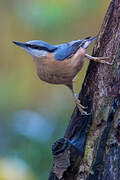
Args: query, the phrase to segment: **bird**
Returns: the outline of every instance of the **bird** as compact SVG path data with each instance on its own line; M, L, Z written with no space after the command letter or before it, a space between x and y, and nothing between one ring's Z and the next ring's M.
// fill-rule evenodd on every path
M76 40L61 44L55 45L50 44L46 42L38 40L34 40L30 41L24 43L24 42L13 41L14 44L24 49L27 53L31 55L36 66L36 69L38 77L42 80L48 83L55 84L59 84L67 86L72 92L73 98L75 103L79 110L82 115L88 115L87 110L86 112L86 107L81 104L79 99L77 95L74 91L73 84L73 80L81 69L82 69L85 59L86 58L93 61L111 65L112 63L105 61L110 58L106 57L94 57L87 54L86 51L90 44L97 39L97 36L93 37L88 37L84 39L80 40Z

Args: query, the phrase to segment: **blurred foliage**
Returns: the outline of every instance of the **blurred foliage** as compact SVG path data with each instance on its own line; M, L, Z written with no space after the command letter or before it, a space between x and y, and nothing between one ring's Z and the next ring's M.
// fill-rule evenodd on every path
M13 40L22 41L26 41L35 39L39 39L54 44L61 43L77 39L97 35L110 0L89 0L39 0L0 0L0 36L1 40L0 49L1 56L0 61L0 148L0 180L40 180L47 179L51 165L51 145L57 138L62 137L71 115L74 105L71 93L67 87L51 85L43 82L38 79L32 58L21 49L16 47L12 43ZM84 78L88 62L85 62L85 65L79 75L75 84L75 89L78 93ZM87 51L91 54L92 47Z

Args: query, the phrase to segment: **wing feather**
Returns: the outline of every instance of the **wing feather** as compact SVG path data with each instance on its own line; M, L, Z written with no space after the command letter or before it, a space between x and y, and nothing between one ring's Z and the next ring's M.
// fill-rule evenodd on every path
M64 60L69 58L73 56L80 47L80 46L82 42L82 40L76 40L78 41L74 41L64 44L58 45L58 47L56 51L55 52L55 56L56 60Z

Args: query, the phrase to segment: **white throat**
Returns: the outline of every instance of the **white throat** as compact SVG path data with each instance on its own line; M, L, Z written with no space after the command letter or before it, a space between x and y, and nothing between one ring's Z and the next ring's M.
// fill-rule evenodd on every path
M43 57L49 54L49 52L42 50L40 50L28 48L29 49L25 49L27 52L28 53L32 56L37 57Z

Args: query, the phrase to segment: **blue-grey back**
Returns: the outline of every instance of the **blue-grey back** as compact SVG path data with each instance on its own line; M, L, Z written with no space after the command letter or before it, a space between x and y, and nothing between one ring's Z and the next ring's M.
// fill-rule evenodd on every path
M79 49L82 42L82 40L77 40L75 41L69 42L64 44L56 45L57 48L55 52L55 56L56 60L63 60L67 58L69 58L74 54L75 54L78 49Z

